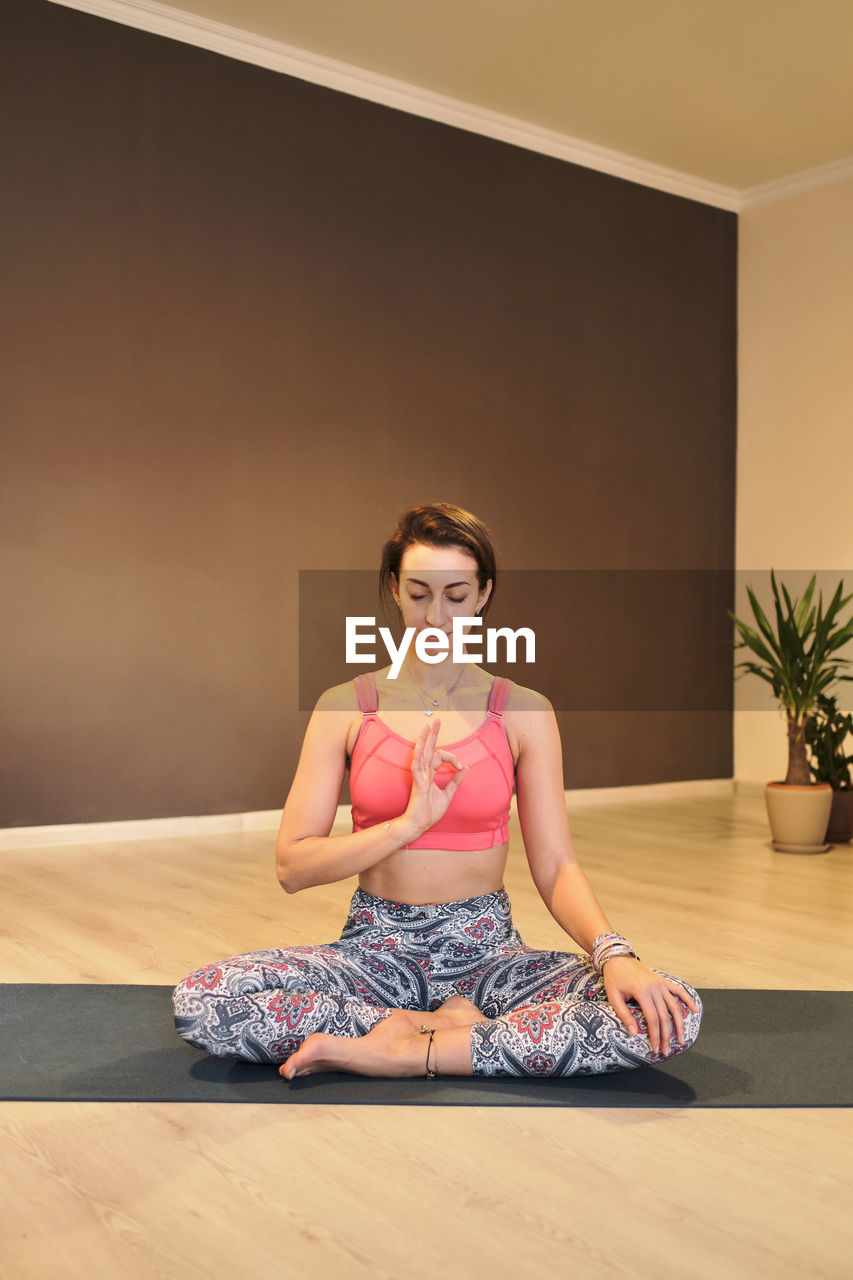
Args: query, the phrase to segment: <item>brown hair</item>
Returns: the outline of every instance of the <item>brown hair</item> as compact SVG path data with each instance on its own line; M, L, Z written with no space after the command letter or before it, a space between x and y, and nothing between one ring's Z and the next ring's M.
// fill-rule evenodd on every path
M435 547L459 547L470 553L476 561L479 590L483 590L488 580L492 579L492 590L481 610L481 616L485 617L493 601L496 584L496 555L490 532L476 516L460 507L446 503L434 503L409 509L400 516L396 532L386 543L383 549L379 580L380 597L387 607L395 604L391 587L392 574L399 580L401 562L405 550L417 542Z

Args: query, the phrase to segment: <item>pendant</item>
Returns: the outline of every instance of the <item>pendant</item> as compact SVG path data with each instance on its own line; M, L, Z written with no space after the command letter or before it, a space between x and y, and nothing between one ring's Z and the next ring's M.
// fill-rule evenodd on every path
M428 717L433 715L433 711L429 710L425 710L425 715Z

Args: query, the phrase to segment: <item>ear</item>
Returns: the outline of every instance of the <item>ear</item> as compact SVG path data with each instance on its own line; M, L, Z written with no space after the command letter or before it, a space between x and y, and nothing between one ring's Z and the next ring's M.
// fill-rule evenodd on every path
M477 615L481 613L491 593L494 580L488 579L485 586L478 596Z

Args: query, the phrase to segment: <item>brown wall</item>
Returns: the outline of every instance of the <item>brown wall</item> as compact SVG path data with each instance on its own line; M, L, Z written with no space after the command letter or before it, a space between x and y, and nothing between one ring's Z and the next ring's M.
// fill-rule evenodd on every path
M9 152L3 211L7 447L4 451L2 593L11 626L4 661L2 826L258 810L282 805L308 714L299 707L296 620L298 570L371 568L401 509L418 502L447 499L469 507L492 525L506 569L732 569L734 557L736 217L713 209L37 0L6 0L1 101ZM731 775L731 710L560 710L568 787ZM685 661L719 687L731 668L716 596ZM615 590L597 621L635 648ZM555 600L555 620L578 631L586 622L570 601Z

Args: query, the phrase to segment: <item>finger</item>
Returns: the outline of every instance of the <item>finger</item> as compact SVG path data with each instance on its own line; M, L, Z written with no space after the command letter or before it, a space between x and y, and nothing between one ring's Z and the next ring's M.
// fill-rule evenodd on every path
M435 745L435 741L440 725L440 720L423 726L418 736L419 754L419 762L425 771L425 776L428 776Z
M686 989L683 985L672 979L668 979L668 983L669 991L673 993L678 999L685 1003L690 1010L695 1013L699 1013L699 1006L695 999Z
M421 730L424 735L423 754L426 763L431 763L435 749L438 732L440 728L440 720L435 720Z
M425 774L422 750L416 748L412 762L412 773L415 784L419 786L423 785Z
M445 750L439 750L438 754L442 763L452 763L457 770L465 767L457 756Z
M636 997L645 1018L650 1046L653 1052L657 1054L662 1053L662 1036L661 1021L657 1006L652 998L646 992Z
M450 801L466 775L469 769L469 765L461 765L458 772L451 777L443 790Z
M683 1045L685 1037L683 1017L678 999L673 995L667 992L666 1000L674 1030L675 1037L679 1045Z
M427 767L430 783L434 778L436 773L442 762L442 752L437 748L435 738L437 735L437 729L434 736L432 731L426 742L425 751L425 763Z
M665 1056L670 1056L672 1040L674 1037L679 1043L683 1043L683 1028L677 1004L669 992L661 992L657 994L656 1002L659 1018L659 1026L660 1052Z
M672 1037L676 1030L670 1008L667 1003L665 993L657 993L656 1000L656 1008L658 1016L658 1039L659 1047L658 1052L664 1056L669 1056Z
M620 995L614 993L610 999L610 1003L612 1008L624 1025L629 1034L634 1035L639 1034L639 1026L636 1020L630 1011L626 1003Z

